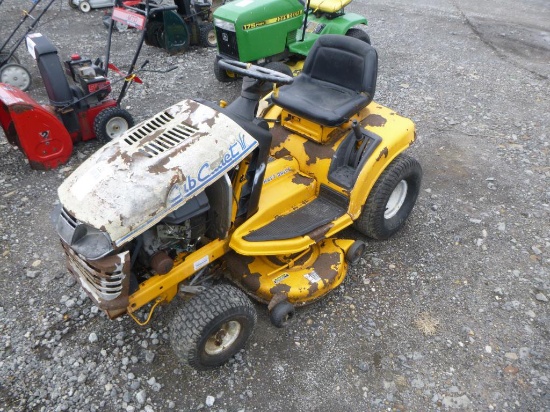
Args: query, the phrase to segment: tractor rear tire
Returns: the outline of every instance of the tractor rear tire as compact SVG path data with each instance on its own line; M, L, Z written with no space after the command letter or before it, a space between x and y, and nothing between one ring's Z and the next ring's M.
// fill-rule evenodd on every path
M78 5L77 5L72 1L74 0L68 0L68 3L70 7L74 9L78 9Z
M32 83L32 78L30 72L23 66L19 64L14 63L10 63L5 65L0 68L0 82L11 85L25 91L29 90Z
M214 61L214 73L215 77L218 81L226 83L228 82L232 82L238 79L237 75L230 76L226 70L221 68L218 63L220 59L219 57L216 57Z
M360 40L366 42L366 43L371 44L370 36L364 31L358 28L351 28L346 32L346 36L352 37Z
M353 225L356 230L369 237L382 240L390 237L403 227L414 206L420 190L422 175L422 169L417 160L404 154L399 154L384 170L374 185L368 197L361 214Z
M133 118L129 112L119 107L111 107L104 110L99 113L94 120L94 130L96 138L101 142L106 143L120 136L134 125L134 121Z
M217 47L217 41L216 34L213 23L206 23L202 25L201 24L200 29L200 44L204 47L213 48Z
M240 290L233 286L226 284L213 286L194 296L181 307L171 320L170 331L170 337L172 349L182 363L199 370L205 370L222 365L244 347L253 330L257 318L256 311L250 299Z
M81 12L82 11L83 13L87 13L91 11L91 6L89 2L87 1L81 1L78 6Z

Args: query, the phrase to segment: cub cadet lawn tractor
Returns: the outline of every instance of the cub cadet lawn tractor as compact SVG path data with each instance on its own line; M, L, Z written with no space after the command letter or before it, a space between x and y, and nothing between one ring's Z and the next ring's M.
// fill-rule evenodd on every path
M403 153L415 140L414 123L373 101L377 76L377 53L370 44L343 35L321 35L308 55L302 73L294 78L273 70L234 61L220 61L221 68L243 75L242 95L224 108L205 100L183 100L127 131L123 136L103 146L62 183L58 191L60 202L53 219L67 258L68 268L95 303L112 318L126 314L142 325L149 322L156 307L181 294L187 299L171 321L171 347L183 362L201 370L222 364L244 346L256 321L255 309L246 295L267 305L273 324L283 326L295 308L318 300L343 282L349 265L358 263L365 250L364 242L337 238L338 233L352 224L361 234L384 240L400 229L413 208L420 188L422 169L417 161ZM286 84L261 100L265 83Z
M344 8L352 0L308 0L304 7L304 0L238 0L227 3L215 10L214 19L219 54L214 63L214 74L219 81L226 82L236 79L235 73L220 69L218 63L219 59L230 59L253 63L277 70L290 75L299 73L302 64L310 49L319 36L326 34L341 34L360 39L370 44L370 38L363 29L367 24L367 19L357 14L344 12Z

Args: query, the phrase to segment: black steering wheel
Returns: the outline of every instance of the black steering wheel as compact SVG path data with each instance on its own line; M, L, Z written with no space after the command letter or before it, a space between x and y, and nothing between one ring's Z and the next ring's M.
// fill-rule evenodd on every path
M266 68L261 66L253 65L250 63L244 63L239 61L233 60L219 59L218 64L221 68L238 74L242 76L245 76L269 82L280 84L289 84L293 82L294 78L278 71Z

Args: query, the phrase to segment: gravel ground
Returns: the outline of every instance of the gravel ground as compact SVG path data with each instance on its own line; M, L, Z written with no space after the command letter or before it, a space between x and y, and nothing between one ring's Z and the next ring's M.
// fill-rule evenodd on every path
M424 183L418 203L404 230L387 242L369 242L367 257L349 273L343 285L323 300L300 311L291 326L282 330L270 326L265 307L258 305L258 325L246 349L220 369L201 373L179 366L169 346L167 325L177 304L162 308L148 327L140 327L126 317L112 322L96 309L67 273L49 215L56 201L56 189L63 179L99 146L94 142L78 145L69 164L50 172L31 171L21 154L0 138L0 289L0 411L282 411L449 410L542 411L550 409L550 313L550 163L549 159L550 89L550 6L546 0L454 1L401 0L373 1L356 0L349 8L369 18L369 33L380 54L377 100L416 121L419 141L410 151L424 167ZM185 97L232 100L238 93L239 84L219 84L212 75L213 50L195 48L184 54L173 56L146 46L142 55L151 61L149 69L178 68L170 73L142 73L145 85L133 88L125 103L139 121ZM62 58L74 52L94 57L102 53L106 35L99 10L85 15L70 9L64 0L50 10L38 29L58 45ZM31 1L5 0L0 7L0 35L4 37L20 18L18 10ZM114 63L124 67L129 61L136 33L115 33ZM19 55L35 77L30 96L45 104L47 99L34 62L20 49ZM360 234L350 229L344 235L360 239Z

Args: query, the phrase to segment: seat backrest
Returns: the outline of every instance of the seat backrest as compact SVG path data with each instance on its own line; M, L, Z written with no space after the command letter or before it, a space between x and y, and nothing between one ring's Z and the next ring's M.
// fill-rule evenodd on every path
M378 61L377 50L364 41L347 36L329 34L320 36L311 49L305 61L302 73L314 79L328 82L361 93L367 93L372 100L375 92L377 75Z

